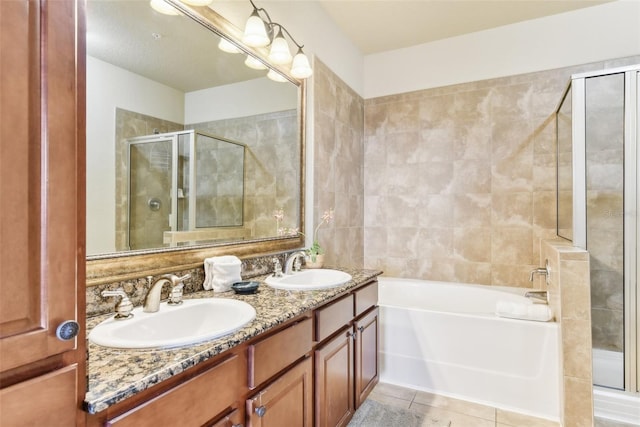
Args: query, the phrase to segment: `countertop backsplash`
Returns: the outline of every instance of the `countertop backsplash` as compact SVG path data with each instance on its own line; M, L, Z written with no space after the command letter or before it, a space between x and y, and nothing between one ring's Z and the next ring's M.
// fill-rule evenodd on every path
M101 293L105 290L114 290L122 288L136 307L142 304L149 287L148 278L144 276L133 280L128 280L87 287L86 291L87 317L91 317L114 312L116 300L111 297L102 297ZM273 258L278 258L283 266L287 255L292 251L272 254L242 259L241 275L243 280L267 274L273 272ZM179 270L171 273L181 276L190 274L192 278L185 280L183 289L184 295L204 290L203 285L205 276L204 271L204 265L195 268ZM170 291L169 287L163 287L161 300L167 299ZM158 277L153 275L154 280Z

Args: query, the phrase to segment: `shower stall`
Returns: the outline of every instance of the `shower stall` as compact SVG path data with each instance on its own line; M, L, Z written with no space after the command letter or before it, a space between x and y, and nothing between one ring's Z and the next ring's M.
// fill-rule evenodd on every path
M173 132L136 137L127 140L126 173L127 187L126 202L126 241L130 250L175 246L185 242L218 240L226 235L220 228L242 229L243 223L244 171L245 148L243 144L195 130Z
M590 257L591 304L593 358L594 402L598 414L598 396L611 390L619 390L621 399L637 399L640 383L638 354L640 324L638 313L640 306L638 259L639 228L637 211L638 193L638 124L640 120L640 65L634 66L573 75L556 114L557 124L558 235L573 241L574 245L588 250Z

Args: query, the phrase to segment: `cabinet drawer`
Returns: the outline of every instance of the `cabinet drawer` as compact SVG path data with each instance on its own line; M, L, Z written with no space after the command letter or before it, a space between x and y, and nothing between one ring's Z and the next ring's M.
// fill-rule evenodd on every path
M358 289L354 292L355 296L355 315L356 317L367 311L369 309L377 304L378 300L378 285L377 281Z
M275 334L249 346L248 352L249 362L249 388L253 389L271 377L297 360L312 349L312 320L308 318L296 323Z
M126 426L160 425L191 426L201 426L230 406L241 392L242 383L244 382L245 367L239 355L232 355L231 357L212 368L147 402L107 422L107 426L125 427Z
M241 409L234 409L227 414L221 419L215 423L209 427L230 427L243 426L244 420L244 411Z
M21 426L71 426L76 424L76 389L78 370L75 364L56 371L11 386L0 390L0 401L2 405L0 412L0 425L4 427Z
M315 341L320 342L351 322L354 316L354 296L352 294L315 311L316 328L315 329Z

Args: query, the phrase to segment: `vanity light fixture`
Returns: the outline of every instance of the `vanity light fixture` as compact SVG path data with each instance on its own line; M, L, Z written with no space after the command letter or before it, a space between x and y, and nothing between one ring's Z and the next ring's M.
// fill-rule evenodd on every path
M214 0L180 0L184 3L188 4L192 6L206 6L210 5L213 1Z
M292 76L301 79L305 79L311 76L313 72L309 64L309 61L302 49L303 45L299 44L281 24L272 21L267 11L263 8L259 8L254 4L253 0L249 0L253 8L252 12L246 23L242 39L245 44L252 47L265 47L270 45L268 57L271 62L278 65L292 64L290 71ZM286 79L278 73L274 71L269 71L268 76L276 81L286 81ZM297 54L293 58L288 44L285 34L297 48Z
M244 63L250 68L258 70L263 70L267 69L267 66L265 65L260 61L252 56L248 55Z
M150 0L150 4L151 8L160 13L165 15L176 16L180 14L180 12L172 6L163 0Z
M241 53L240 49L236 46L224 38L221 37L218 46L219 49L225 52L230 53Z

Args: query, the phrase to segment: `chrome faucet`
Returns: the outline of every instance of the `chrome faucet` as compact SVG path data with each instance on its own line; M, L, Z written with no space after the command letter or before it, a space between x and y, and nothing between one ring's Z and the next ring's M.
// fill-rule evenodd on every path
M173 274L165 274L156 279L151 285L149 290L145 298L143 306L143 311L149 313L158 312L161 296L161 291L164 284L168 283L172 286L169 304L174 305L180 304L182 301L182 289L184 285L183 281L190 278L191 274L186 274L185 276L179 277ZM151 275L147 278L151 281Z
M525 297L534 300L540 301L548 304L548 292L546 291L530 291L525 293Z
M300 257L304 258L306 255L305 251L300 250L290 254L285 261L284 271L283 269L284 274L290 274L293 272L300 271L301 265Z
M534 277L537 273L538 274L545 276L545 281L548 286L549 284L549 276L550 272L549 268L549 264L548 260L545 260L545 267L540 267L535 269L530 272L529 281L533 283Z

